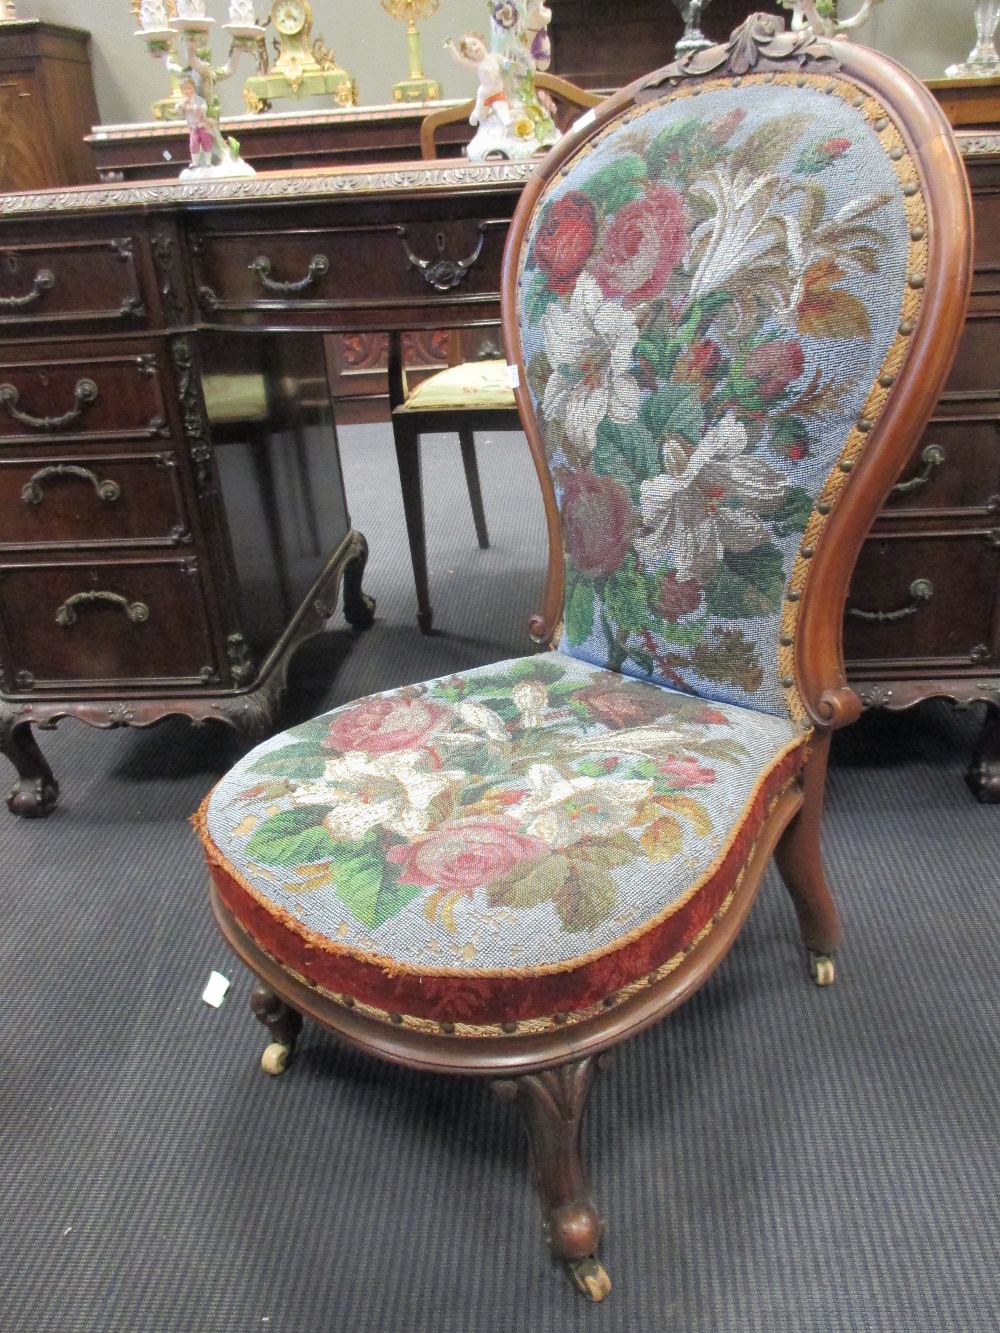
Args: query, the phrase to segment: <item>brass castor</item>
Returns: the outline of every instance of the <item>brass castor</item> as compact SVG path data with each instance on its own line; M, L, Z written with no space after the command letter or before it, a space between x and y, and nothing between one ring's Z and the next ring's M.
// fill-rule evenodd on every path
M579 1290L590 1300L595 1303L603 1301L609 1294L612 1288L610 1279L603 1265L593 1255L582 1259L568 1262L567 1266L572 1280Z
M836 976L835 961L831 955L810 951L809 956L810 973L816 985L820 987L830 986L834 983Z
M272 1042L266 1047L261 1059L261 1066L264 1072L273 1076L277 1076L284 1072L292 1051L292 1045L279 1042Z

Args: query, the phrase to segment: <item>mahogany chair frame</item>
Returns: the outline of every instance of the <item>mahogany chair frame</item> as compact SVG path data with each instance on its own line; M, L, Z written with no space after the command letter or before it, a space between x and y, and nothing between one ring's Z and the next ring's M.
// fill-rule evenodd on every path
M796 683L814 729L803 774L776 801L744 868L732 906L675 970L594 1018L526 1036L460 1038L381 1023L331 1000L290 974L258 947L212 891L213 909L226 940L261 981L253 1001L254 1011L272 1034L272 1072L289 1055L303 1014L373 1056L422 1070L487 1078L520 1109L527 1129L550 1247L590 1299L601 1299L611 1286L596 1256L601 1224L587 1186L578 1143L585 1102L600 1056L665 1016L698 989L719 965L747 917L772 852L794 903L804 944L823 965L841 941L840 923L822 868L820 838L825 780L831 733L858 718L862 705L846 683L841 644L841 619L848 583L863 538L929 416L951 364L963 325L971 270L971 208L966 177L947 122L930 95L894 63L866 49L838 42L832 47L801 36L770 57L763 48L783 27L782 20L763 14L752 15L724 48L725 58L705 77L744 76L748 49L757 72L794 69L829 73L834 49L839 72L871 92L892 112L922 184L929 217L926 282L922 315L910 332L908 353L891 395L826 523L810 564L794 646ZM570 136L543 161L530 180L513 221L505 257L502 297L507 358L525 376L516 318L518 259L538 196L570 156L621 112L675 83L699 78L687 59L637 82L605 101L588 127ZM550 551L542 611L531 621L532 636L546 645L553 640L562 607L563 555L556 495L529 397L522 387L516 397L544 496ZM823 966L813 974L821 984L833 978Z

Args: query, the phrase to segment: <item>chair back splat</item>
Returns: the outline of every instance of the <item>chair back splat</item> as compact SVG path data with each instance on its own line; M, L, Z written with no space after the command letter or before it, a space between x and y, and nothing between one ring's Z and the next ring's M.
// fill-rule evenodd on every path
M964 171L946 122L927 90L901 68L871 51L786 31L778 18L755 14L723 45L688 57L616 94L537 166L512 224L503 277L504 341L546 506L551 551L544 605L531 625L548 652L466 670L348 704L261 744L221 781L197 817L211 871L213 910L226 938L261 981L252 1006L271 1036L262 1064L272 1074L283 1070L305 1015L373 1055L426 1070L486 1077L523 1114L551 1248L588 1298L602 1300L611 1285L597 1255L601 1226L580 1159L580 1122L599 1056L681 1004L715 971L747 918L772 852L794 905L814 981L831 984L841 929L821 860L820 832L830 733L860 711L844 676L839 630L848 580L865 532L930 417L963 326L970 271L970 204ZM422 425L463 430L462 408L430 417L401 392L393 414L400 465L411 481L410 544L422 556L415 439Z

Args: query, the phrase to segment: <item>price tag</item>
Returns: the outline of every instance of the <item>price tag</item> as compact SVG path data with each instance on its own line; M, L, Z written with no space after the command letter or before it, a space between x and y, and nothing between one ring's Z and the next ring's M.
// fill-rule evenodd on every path
M202 1000L213 1007L220 1008L231 985L230 980L222 974L213 970L202 995Z
M507 371L510 387L515 390L520 387L519 369L517 364L507 364Z

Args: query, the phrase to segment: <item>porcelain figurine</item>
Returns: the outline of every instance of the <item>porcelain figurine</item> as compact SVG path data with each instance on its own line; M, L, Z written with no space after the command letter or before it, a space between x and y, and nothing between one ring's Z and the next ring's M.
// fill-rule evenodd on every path
M781 6L792 13L791 26L792 31L802 31L808 26L816 36L823 38L841 38L867 21L874 6L883 0L866 0L854 16L842 20L838 18L836 0L778 0Z

